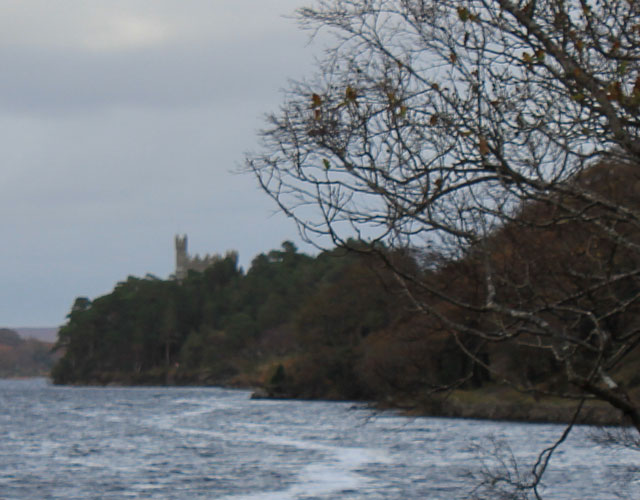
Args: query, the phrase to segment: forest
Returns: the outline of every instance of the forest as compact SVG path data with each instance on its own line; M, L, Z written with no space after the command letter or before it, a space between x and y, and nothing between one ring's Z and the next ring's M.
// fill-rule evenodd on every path
M117 285L112 293L95 299L77 298L68 317L68 322L61 328L56 348L65 353L51 374L55 383L197 384L243 386L265 386L274 395L314 398L359 399L372 397L375 392L363 375L365 359L363 348L370 334L381 331L401 316L403 310L386 272L366 257L336 249L313 257L300 253L291 242L284 242L280 249L256 256L246 272L239 267L237 254L231 252L218 258L214 264L201 273L191 271L183 281L131 277Z
M574 400L565 396L571 388L562 365L551 348L545 351L527 343L526 335L484 340L473 333L481 328L489 332L491 317L485 312L455 305L397 278L399 272L470 299L485 294L481 262L474 247L456 259L443 259L419 249L394 250L353 240L347 248L335 248L312 256L300 253L292 242L255 257L246 273L238 264L238 255L230 251L201 273L191 271L184 280L130 277L117 284L112 293L94 299L76 298L55 348L63 354L51 372L57 384L163 384L216 385L254 388L262 396L312 399L365 400L418 413L513 419L567 421L574 410ZM479 245L489 249L504 300L553 301L559 290L569 291L585 285L586 276L577 276L574 271L582 266L587 273L604 266L617 275L636 265L635 256L603 240L598 241L585 223L569 221L561 226L545 226L549 207L540 203L521 207L518 220L537 220L525 230L519 223L500 227ZM575 297L575 305L605 311L604 320L612 330L635 329L638 315L635 306L609 311L612 292L621 300L635 297L635 274L616 280L615 289L597 290ZM622 166L615 168L596 167L572 182L592 184L625 202L634 197L640 180L635 169ZM635 344L626 347L625 356L611 366L611 374L634 397L640 396L640 376L635 368L640 360L640 348ZM607 405L588 402L580 417L583 422L618 423L622 414ZM589 350L574 365L587 371L591 363ZM470 329L452 334L449 316ZM414 297L430 302L433 312L421 310ZM561 321L571 322L573 313L568 306Z

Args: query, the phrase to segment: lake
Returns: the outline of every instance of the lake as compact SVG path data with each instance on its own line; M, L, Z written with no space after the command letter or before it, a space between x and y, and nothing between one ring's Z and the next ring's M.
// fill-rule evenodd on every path
M491 464L491 450L496 441L510 447L522 463L530 465L537 452L552 443L562 433L562 426L432 418L406 418L390 412L374 412L362 404L322 402L251 400L249 392L210 388L141 387L131 388L60 387L51 385L44 379L0 380L0 499L214 499L237 500L339 499L352 500L412 499L447 500L469 498L483 462ZM603 447L590 439L595 429L582 426L575 429L566 443L559 449L545 478L548 497L558 500L640 498L640 453Z

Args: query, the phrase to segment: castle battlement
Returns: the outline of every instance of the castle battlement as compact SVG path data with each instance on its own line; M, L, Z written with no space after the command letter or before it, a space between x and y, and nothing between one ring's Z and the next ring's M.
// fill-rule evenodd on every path
M198 255L190 256L188 252L188 242L187 235L175 235L175 242L176 263L175 272L175 279L181 281L187 277L189 271L193 271L202 272L212 265L226 258L216 254L211 255L207 254L202 257Z

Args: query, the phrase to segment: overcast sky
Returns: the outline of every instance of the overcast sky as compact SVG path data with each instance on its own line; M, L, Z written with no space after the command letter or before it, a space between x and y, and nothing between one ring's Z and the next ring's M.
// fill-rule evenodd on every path
M174 234L188 233L190 253L223 253L230 248L238 250L245 269L256 254L278 247L286 238L298 242L294 224L278 213L250 176L231 173L242 164L244 152L257 149L257 134L266 112L276 110L288 80L309 74L317 47L308 45L308 35L286 16L309 1L299 0L64 0L3 0L0 4L0 136L2 140L0 178L0 229L1 233L0 326L54 326L62 324L76 296L100 296L129 275L142 276L149 272L165 279L174 271Z

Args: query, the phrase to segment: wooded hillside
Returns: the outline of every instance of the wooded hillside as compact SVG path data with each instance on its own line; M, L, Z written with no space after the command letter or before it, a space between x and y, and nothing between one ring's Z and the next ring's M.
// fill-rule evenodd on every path
M191 272L183 282L130 277L109 294L95 299L77 298L56 344L65 353L52 371L55 383L204 384L262 387L264 394L274 397L364 399L436 413L524 418L563 419L564 412L534 411L540 397L572 394L552 340L541 350L540 339L529 335L526 324L500 325L512 335L503 336L497 344L492 336L496 316L480 308L476 311L440 300L433 290L452 291L469 303L483 303L487 291L482 270L486 265L472 245L459 258L445 259L416 250L400 252L352 241L353 250L334 249L313 257L298 252L293 243L285 242L280 249L256 256L247 272L238 267L237 256L232 252L201 273ZM619 345L615 332L635 331L639 316L636 303L635 273L624 273L637 267L636 255L601 237L583 221L568 219L565 224L546 225L546 220L559 218L551 202L525 205L515 215L519 224L503 225L478 245L489 248L497 281L495 285L502 302L542 311L561 297L562 307L551 307L546 321L570 324L575 310L590 310L611 333L611 349L622 349L606 369L636 397L640 396L640 375L635 367L640 360L638 345ZM624 198L626 203L637 194L640 179L630 166L597 167L572 182L594 185L608 197ZM585 336L572 369L589 371L591 332L576 318L574 333ZM387 264L390 260L406 276L420 276L416 283L430 283L429 293L407 281L398 281ZM606 287L588 285L605 271L620 278L608 281ZM430 303L430 311L419 310L408 297ZM615 421L614 409L602 421ZM473 401L474 411L465 407L467 401ZM452 320L458 327L454 333L449 325ZM505 410L495 409L502 404L510 406ZM614 301L627 305L613 308ZM507 389L495 389L505 382Z

